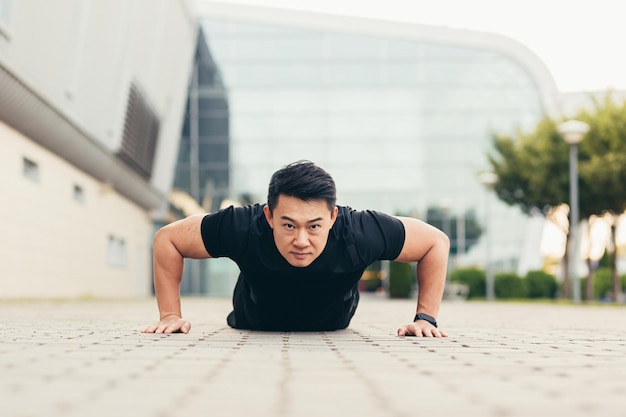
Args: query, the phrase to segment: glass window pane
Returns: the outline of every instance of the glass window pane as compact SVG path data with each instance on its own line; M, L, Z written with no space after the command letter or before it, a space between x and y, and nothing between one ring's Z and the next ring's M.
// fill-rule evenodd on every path
M384 80L382 66L373 61L367 65L359 64L351 64L333 63L326 66L327 79L330 84L344 87L345 86L352 86L354 85L370 87L374 85L382 83Z
M273 91L272 111L279 114L294 113L298 114L302 113L311 114L325 114L325 108L327 100L325 91L318 89L304 90L306 89L293 89L281 90Z
M410 63L389 63L385 66L386 78L386 84L408 86L414 86L418 84L423 77L422 77L416 64Z
M30 179L34 181L39 181L40 175L39 164L29 158L23 157L22 172L23 176Z
M274 76L273 80L275 85L288 86L310 86L314 85L318 86L322 84L324 79L324 75L323 68L318 65L313 65L305 62L301 64L291 64L275 65L272 70Z
M383 41L379 39L351 35L339 34L328 34L326 37L326 45L329 58L334 61L351 60L360 60L364 59L379 60L381 55L381 51L383 47Z
M291 138L296 141L297 138L320 139L326 136L327 127L325 118L319 116L303 114L299 116L293 115L286 116L274 115L271 119L273 136L277 141L281 138Z
M7 26L10 20L11 9L13 0L0 0L0 27L5 26Z

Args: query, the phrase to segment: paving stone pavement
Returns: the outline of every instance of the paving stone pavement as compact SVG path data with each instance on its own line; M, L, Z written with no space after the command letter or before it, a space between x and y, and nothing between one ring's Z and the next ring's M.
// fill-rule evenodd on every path
M626 416L626 306L579 306L533 303L448 302L443 304L439 322L451 337L440 339L394 336L397 327L413 317L415 302L364 297L349 329L333 332L256 332L232 330L224 324L231 305L229 299L187 298L183 300L184 311L193 326L189 335L142 335L139 330L157 316L154 299L111 301L0 301L0 417L98 417L256 416L260 417L385 416Z

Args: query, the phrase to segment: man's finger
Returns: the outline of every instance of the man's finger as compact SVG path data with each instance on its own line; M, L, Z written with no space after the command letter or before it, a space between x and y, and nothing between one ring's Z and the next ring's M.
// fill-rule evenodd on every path
M186 321L181 327L181 332L186 334L187 333L189 332L191 328L191 324L190 323Z
M414 335L417 336L428 337L432 337L432 334L430 333L430 329L426 328L422 328L422 327L416 324L413 324L412 326L414 330Z
M156 329L156 326L154 325L152 325L147 327L142 330L142 333L154 333Z
M422 328L421 332L423 337L433 337L433 333L431 329L427 328Z
M410 327L411 326L402 326L398 331L398 335L401 336L408 336L415 335Z
M421 335L421 332L417 328L410 325L406 325L398 329L398 336L417 336Z
M416 324L409 324L398 329L397 334L399 336L406 336L429 337L433 337L437 338L444 337L448 337L446 332L437 328L423 327Z
M164 330L164 334L168 334L174 333L180 331L180 324L179 322L168 325Z
M168 334L177 333L188 333L190 329L190 323L186 321L181 320L176 322L169 325L164 331L164 333Z

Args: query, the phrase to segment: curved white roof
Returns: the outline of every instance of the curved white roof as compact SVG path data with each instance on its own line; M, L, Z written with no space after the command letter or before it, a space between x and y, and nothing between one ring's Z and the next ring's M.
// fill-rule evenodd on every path
M546 112L552 114L556 113L558 92L555 81L545 64L530 50L522 44L510 38L496 34L443 27L400 22L342 16L315 12L307 12L246 5L229 4L210 1L198 1L197 11L200 18L212 18L296 28L356 34L419 41L457 47L465 47L495 52L509 57L525 69L534 80L541 95Z

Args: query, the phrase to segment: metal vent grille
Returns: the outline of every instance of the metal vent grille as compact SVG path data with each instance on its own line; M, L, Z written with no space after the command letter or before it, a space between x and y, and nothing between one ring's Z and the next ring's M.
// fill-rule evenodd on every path
M117 155L125 163L135 171L147 179L151 178L154 157L158 136L160 123L159 119L150 107L148 103L136 85L132 84L129 93L123 136L122 145Z

